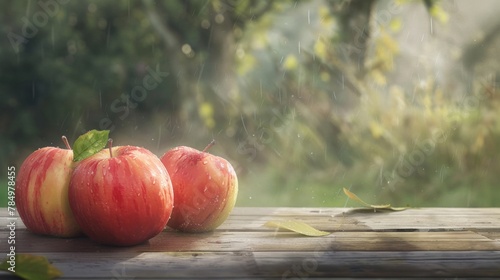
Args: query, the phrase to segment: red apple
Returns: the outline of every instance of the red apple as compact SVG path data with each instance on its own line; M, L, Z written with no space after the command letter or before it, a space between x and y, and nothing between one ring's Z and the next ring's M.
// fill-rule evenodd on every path
M25 159L21 166L17 177L16 188L16 201L17 209L21 218L27 229L34 233L64 237L73 237L81 234L81 231L73 215L69 204L68 195L68 190L72 171L75 164L73 161L73 153L64 135L63 139L68 149L62 149L54 147L47 147L36 150Z
M226 220L235 205L238 189L238 183L236 174L230 163L226 160L220 157L207 153L206 150L214 144L214 141L202 151L184 146L174 148L166 152L161 159L167 170L172 181L174 192L174 208L168 226L175 229L188 232L202 232L214 230Z
M171 214L173 205L173 194L172 185L168 173L158 157L145 148L130 146L117 146L109 149L105 149L81 161L74 171L71 180L69 190L69 202L78 223L85 234L95 241L106 245L129 246L144 242L160 233L166 226Z

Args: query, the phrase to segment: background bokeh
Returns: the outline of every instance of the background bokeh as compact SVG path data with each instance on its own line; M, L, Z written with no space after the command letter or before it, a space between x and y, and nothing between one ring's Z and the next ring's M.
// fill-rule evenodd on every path
M237 206L316 206L343 207L347 201L341 190L345 186L369 202L395 205L468 207L500 206L498 187L500 166L500 100L496 78L499 70L500 20L497 15L500 9L495 1L474 2L463 0L448 1L330 0L290 1L243 0L97 1L40 0L42 1L0 1L0 162L4 170L0 179L0 205L6 204L7 166L19 166L31 152L43 146L63 146L60 137L65 134L71 142L90 129L110 129L115 145L136 145L146 147L159 156L173 146L186 145L202 149L214 138L217 142L210 152L227 158L233 164L239 177L240 189Z

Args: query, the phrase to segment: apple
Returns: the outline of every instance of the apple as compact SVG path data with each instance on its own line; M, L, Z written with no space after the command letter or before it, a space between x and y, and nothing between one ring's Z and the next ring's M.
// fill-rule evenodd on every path
M16 182L16 189L15 193L17 209L21 218L27 229L34 233L62 237L72 237L81 235L81 231L74 217L69 204L68 191L71 176L75 163L73 161L73 152L65 136L62 137L67 149L63 149L55 147L46 147L36 150L25 159L19 170Z
M144 242L160 233L166 226L172 212L173 202L173 191L169 175L158 157L145 148L130 146L121 146L111 147L111 140L109 149L104 149L82 160L75 169L72 175L69 188L69 203L77 221L85 234L93 240L101 244L121 246L130 246Z
M238 183L236 174L233 168L229 162L223 158L207 153L207 150L216 143L213 141L202 151L184 146L174 148L166 152L160 159L165 166L169 174L172 181L174 193L174 208L168 226L174 229L187 232L204 232L213 230L223 223L227 218L235 205L238 189Z

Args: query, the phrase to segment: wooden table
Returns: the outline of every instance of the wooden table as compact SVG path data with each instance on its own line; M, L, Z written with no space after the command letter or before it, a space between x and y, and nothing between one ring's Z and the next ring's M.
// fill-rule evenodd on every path
M342 208L245 208L235 208L228 220L216 232L200 234L184 234L168 229L146 243L137 246L122 248L98 245L86 238L62 239L34 235L26 230L20 219L16 219L16 253L31 253L45 256L64 273L63 279L97 278L102 279L226 278L260 278L303 279L319 277L429 277L500 277L500 208L436 208L410 209L399 212L373 212L373 210ZM306 237L289 231L277 231L262 225L269 220L300 220L319 229L333 232L323 237ZM0 212L1 227L0 231L1 259L5 258L9 229L4 226L8 223L7 212L4 207Z

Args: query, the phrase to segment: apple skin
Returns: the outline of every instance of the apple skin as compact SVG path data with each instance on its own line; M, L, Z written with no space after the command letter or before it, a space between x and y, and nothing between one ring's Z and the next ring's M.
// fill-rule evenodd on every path
M74 237L82 234L81 230L76 221L69 205L68 192L71 175L75 164L73 161L73 151L70 149L62 149L54 147L47 147L36 150L28 156L22 164L19 170L16 183L16 205L20 216L27 229L36 234L48 235L60 237Z
M160 158L170 175L173 186L175 199L173 212L170 220L167 225L174 229L187 232L205 232L214 230L225 221L234 207L236 201L238 190L238 182L236 174L233 168L229 162L223 158L185 146L179 146L168 151Z
M71 180L69 190L69 202L78 223L85 234L93 240L102 244L120 246L129 246L142 243L159 234L166 226L171 214L173 205L173 194L172 185L168 174L158 157L145 148L130 146L117 146L112 148L112 158L109 149L105 149L81 161L74 171Z

